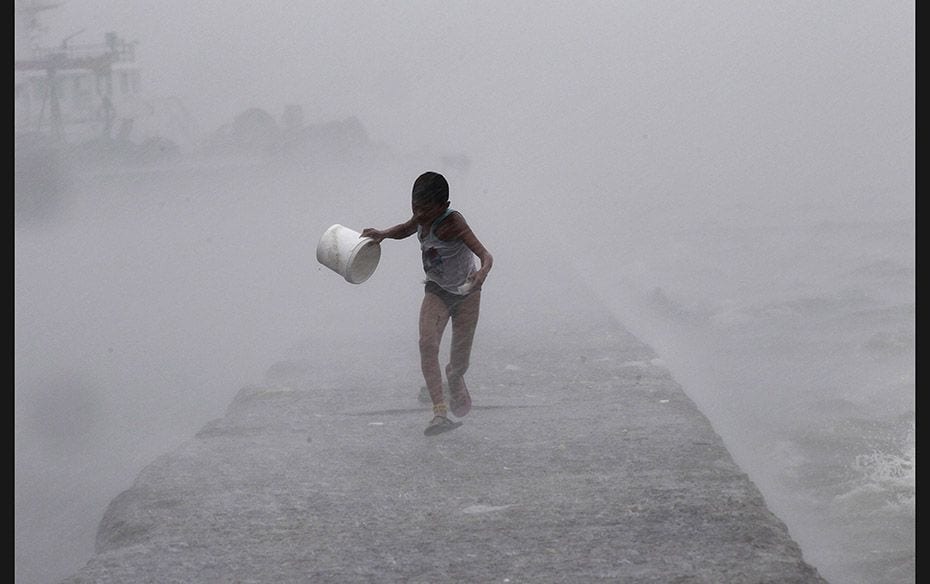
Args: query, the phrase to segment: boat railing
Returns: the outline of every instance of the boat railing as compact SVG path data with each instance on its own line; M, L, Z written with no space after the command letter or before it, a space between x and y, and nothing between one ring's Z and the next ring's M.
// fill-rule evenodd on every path
M60 56L70 60L78 60L95 58L110 54L113 62L133 62L135 58L135 43L120 41L113 43L99 44L67 45L63 47L34 47L33 52L33 59L40 61L48 60Z

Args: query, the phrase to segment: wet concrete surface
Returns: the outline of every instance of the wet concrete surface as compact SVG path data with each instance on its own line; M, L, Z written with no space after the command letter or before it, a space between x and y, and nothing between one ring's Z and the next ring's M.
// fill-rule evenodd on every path
M384 362L362 365L340 362L337 349L319 346L314 355L295 356L270 367L265 384L241 389L224 417L207 424L194 438L145 467L132 487L112 501L99 527L96 556L64 583L111 582L295 582L613 582L796 583L823 582L745 474L738 468L709 423L663 366L661 360L593 302L575 299L567 306L535 301L483 312L468 380L475 406L457 430L429 438L422 434L432 412L416 399L421 382L410 352L386 350Z

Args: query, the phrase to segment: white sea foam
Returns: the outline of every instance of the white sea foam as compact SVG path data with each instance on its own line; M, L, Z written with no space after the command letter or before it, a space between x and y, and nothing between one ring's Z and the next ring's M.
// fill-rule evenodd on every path
M901 452L875 452L857 455L853 467L869 483L904 494L906 499L913 495L916 487L916 452L913 425L908 435L908 443ZM907 491L911 491L911 495L907 495Z

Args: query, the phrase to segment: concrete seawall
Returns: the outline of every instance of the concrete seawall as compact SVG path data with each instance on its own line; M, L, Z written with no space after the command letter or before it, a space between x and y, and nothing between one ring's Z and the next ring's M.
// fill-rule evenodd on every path
M384 363L351 367L328 347L273 365L264 384L241 390L224 417L208 424L191 440L145 467L132 487L112 501L99 527L96 555L65 583L185 582L609 582L804 583L823 582L745 474L735 464L711 426L651 351L590 300L576 295L571 302L530 301L483 317L468 379L475 406L460 429L430 439L421 433L430 417L429 408L415 400L420 383L414 351L386 349Z

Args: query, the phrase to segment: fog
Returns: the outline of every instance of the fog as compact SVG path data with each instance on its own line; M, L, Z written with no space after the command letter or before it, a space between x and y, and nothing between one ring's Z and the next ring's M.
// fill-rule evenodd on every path
M370 364L411 362L411 394L419 387L415 333L422 275L414 241L384 242L379 268L370 281L354 287L315 261L315 243L329 225L387 227L408 218L411 182L426 169L445 173L453 200L496 259L483 299L482 323L521 327L512 308L527 300L508 290L558 294L561 280L582 279L632 332L656 349L814 564L831 582L877 581L872 570L913 582L913 363L915 168L914 2L754 3L306 2L301 4L167 0L157 3L73 0L41 15L49 45L77 32L91 43L110 30L135 41L146 94L182 100L192 119L179 162L154 168L72 167L17 177L15 247L16 581L45 583L72 573L93 553L94 531L106 505L152 460L190 438L247 384L265 382L269 367L293 353L318 355L321 391L330 377L346 374L340 355ZM249 108L262 108L278 119L287 104L300 104L307 124L356 119L367 133L363 148L291 156L253 155L219 161L203 156L201 139ZM873 454L881 461L901 459L891 486L868 473ZM846 451L835 447L860 422L879 435ZM879 558L867 567L854 558L870 538Z

